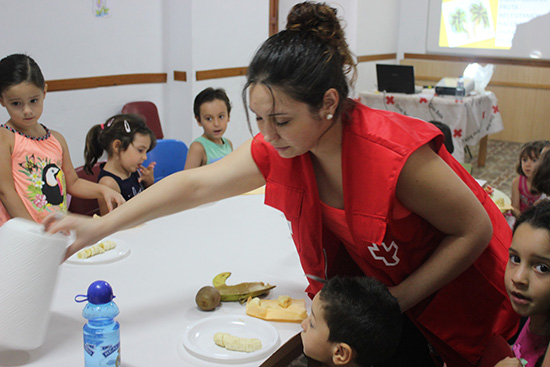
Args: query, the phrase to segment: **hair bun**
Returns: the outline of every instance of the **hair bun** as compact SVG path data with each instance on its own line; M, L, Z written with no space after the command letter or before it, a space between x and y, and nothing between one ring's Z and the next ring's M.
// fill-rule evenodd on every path
M288 14L286 29L292 31L299 31L312 32L322 39L330 43L334 43L338 40L337 44L344 39L344 34L337 16L337 10L323 3L304 2L295 5Z
M332 48L336 54L339 54L344 65L347 73L354 67L355 61L348 47L343 29L337 16L337 10L323 3L317 3L307 1L297 4L292 8L287 17L287 21L286 30L300 32L310 32L318 37Z

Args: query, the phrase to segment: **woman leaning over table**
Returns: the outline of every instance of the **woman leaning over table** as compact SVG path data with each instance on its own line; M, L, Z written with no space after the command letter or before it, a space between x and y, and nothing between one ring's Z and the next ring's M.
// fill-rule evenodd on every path
M266 184L265 203L282 211L291 223L293 236L305 273L325 278L338 274L362 273L378 278L387 285L407 316L449 366L473 366L483 352L485 342L494 334L510 338L517 329L517 317L509 304L503 281L511 234L502 214L476 182L443 147L443 134L427 123L390 112L374 110L349 99L346 73L356 69L334 9L322 4L306 2L295 6L289 14L287 29L269 38L257 52L249 67L243 98L249 93L250 108L256 118L260 133L219 162L193 170L180 172L161 181L112 213L94 220L72 215L56 222L52 217L46 224L51 232L67 229L76 229L76 242L69 248L68 255L118 230L162 216L246 192ZM428 348L425 343L418 358L418 347L408 345L415 337L404 337L399 355L402 362L392 361L391 365L419 365ZM307 292L313 296L323 285L311 280Z

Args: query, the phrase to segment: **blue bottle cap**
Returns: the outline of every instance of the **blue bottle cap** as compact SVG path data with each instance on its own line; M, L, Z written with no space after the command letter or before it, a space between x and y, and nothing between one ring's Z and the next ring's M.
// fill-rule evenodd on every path
M82 302L87 301L94 304L105 304L111 302L114 297L110 284L103 280L99 280L94 282L88 287L87 296L82 295L78 295L74 298L76 302ZM87 297L83 299L76 299L80 297Z

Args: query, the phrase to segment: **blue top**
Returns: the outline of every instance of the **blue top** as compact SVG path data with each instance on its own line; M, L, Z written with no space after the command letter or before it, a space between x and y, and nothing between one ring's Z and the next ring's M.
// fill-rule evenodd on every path
M124 180L108 171L104 170L105 163L100 163L100 172L98 178L98 183L101 178L105 176L112 177L117 183L120 189L121 194L125 200L128 200L135 196L139 193L144 189L143 185L139 181L139 175L137 171L132 173L130 177Z

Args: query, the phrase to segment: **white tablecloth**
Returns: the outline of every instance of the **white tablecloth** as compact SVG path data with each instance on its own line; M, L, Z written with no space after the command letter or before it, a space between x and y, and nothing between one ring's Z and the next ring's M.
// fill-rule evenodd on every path
M460 162L464 162L464 149L466 145L476 145L483 137L503 130L503 125L496 97L491 91L483 94L465 97L458 101L454 96L436 96L433 89L425 89L421 94L408 94L373 92L360 92L361 102L370 107L392 111L429 121L439 121L450 127L453 140L454 149L453 156Z
M219 366L228 364L210 362L189 354L179 343L187 325L197 320L224 315L245 315L245 306L236 302L224 303L214 312L201 312L194 303L195 294L203 285L209 285L216 274L226 271L233 272L227 284L249 281L261 281L276 285L267 298L273 299L280 295L288 295L294 298L305 298L309 313L310 300L304 292L307 285L288 226L283 214L263 204L264 195L246 195L225 200L149 222L143 225L114 234L110 237L130 244L131 251L128 257L114 263L99 265L78 265L65 263L61 265L52 307L52 314L45 343L38 349L28 352L16 352L0 349L0 365L51 366L84 366L82 327L86 320L80 315L85 304L74 302L76 294L85 294L88 286L95 280L106 280L112 285L120 311L118 318L121 329L121 364L126 367L177 366ZM279 334L281 345L301 330L300 324L273 322ZM238 366L258 366L263 360L239 363Z

